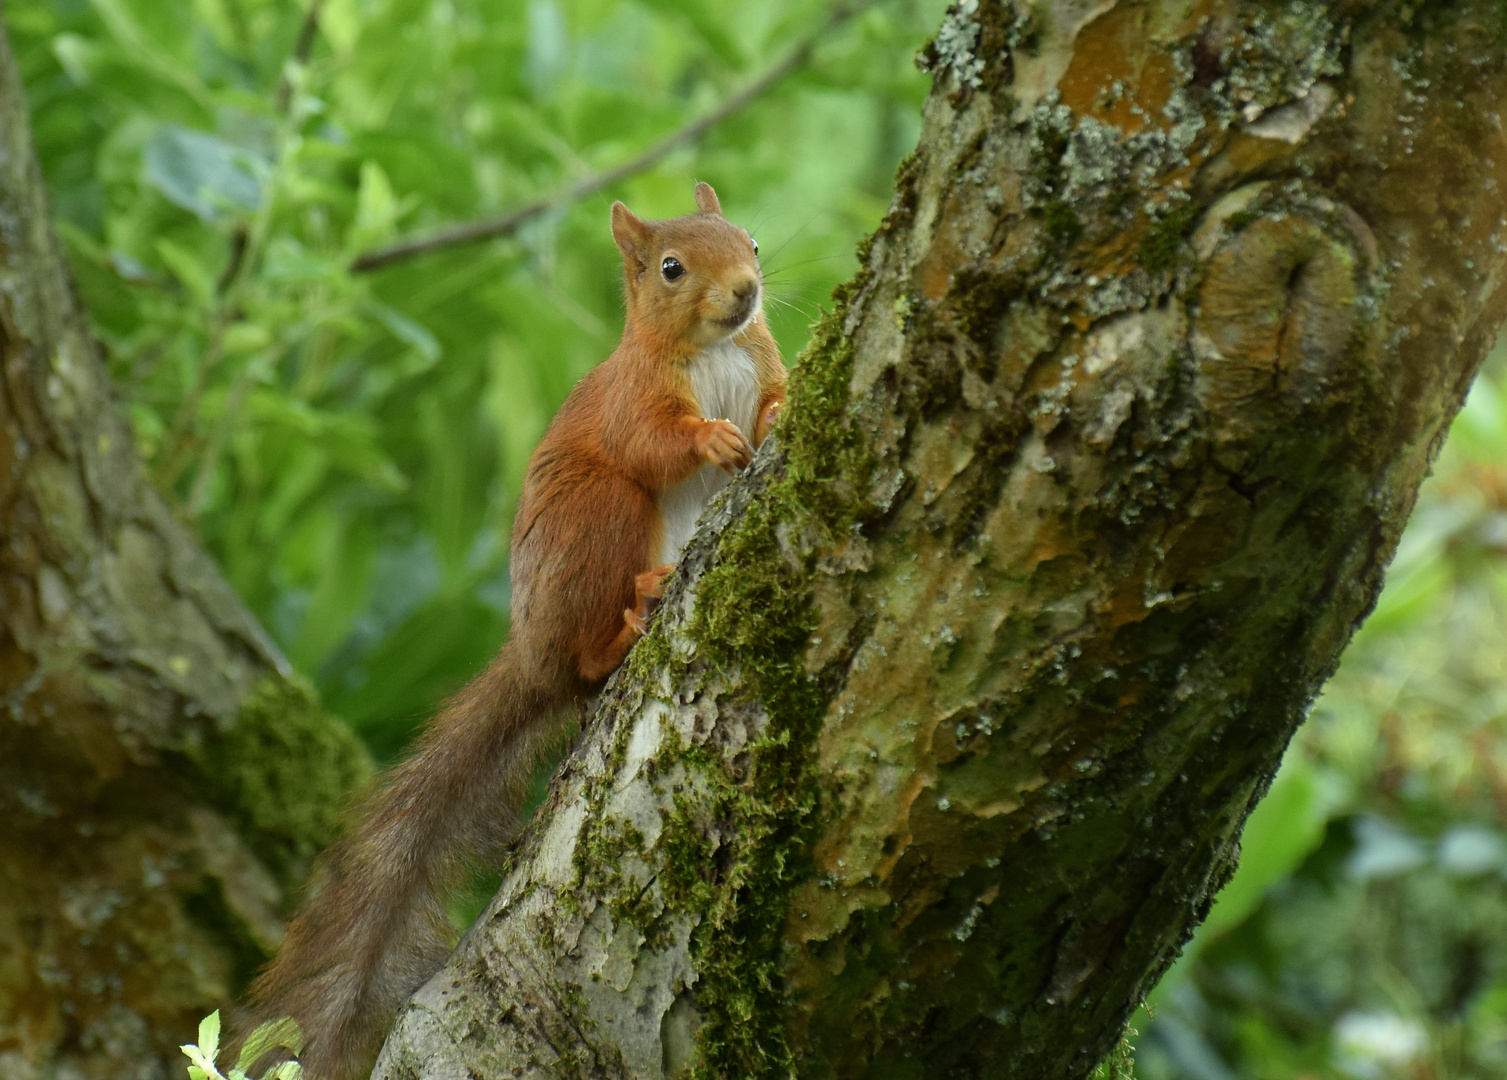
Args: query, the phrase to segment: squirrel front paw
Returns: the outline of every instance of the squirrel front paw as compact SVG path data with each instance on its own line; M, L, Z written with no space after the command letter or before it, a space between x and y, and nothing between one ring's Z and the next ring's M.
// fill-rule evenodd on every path
M753 456L753 447L747 437L736 425L725 419L704 420L696 436L696 449L707 460L730 473L735 473L748 465Z

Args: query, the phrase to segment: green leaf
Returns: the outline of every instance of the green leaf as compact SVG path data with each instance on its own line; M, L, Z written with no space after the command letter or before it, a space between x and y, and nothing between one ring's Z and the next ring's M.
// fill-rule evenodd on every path
M442 350L439 342L433 333L417 321L386 305L377 304L372 306L373 312L382 324L388 328L397 338L412 347L429 363L434 363L440 358Z
M174 276L188 291L199 308L206 310L213 308L216 288L214 276L193 252L169 239L164 237L157 239L154 245L159 256Z
M202 1076L208 1080L224 1080L211 1059L201 1051L199 1047L193 1044L184 1044L179 1048L193 1063L190 1067L190 1075L193 1075L192 1069L197 1068ZM199 1076L194 1079L199 1080Z
M168 123L157 130L143 148L143 168L146 181L174 203L208 222L229 214L255 210L262 200L262 184L252 166L254 159L247 151L212 135Z
M364 250L390 238L393 234L400 211L400 206L386 173L376 161L367 160L362 163L358 190L356 219L350 234L348 248L353 252Z
M243 321L232 324L225 332L223 338L223 349L228 354L257 352L267 348L271 341L269 329L264 323Z
M301 1052L305 1044L299 1025L290 1016L259 1025L246 1039L240 1051L234 1069L244 1072L250 1069L260 1057L273 1050L284 1049L291 1051L295 1056Z
M219 1011L215 1010L200 1022L198 1029L198 1045L203 1054L212 1061L218 1052L219 1038L221 1028Z
M100 61L102 51L97 44L75 33L62 33L53 38L53 52L70 79L81 88L92 82L94 68Z

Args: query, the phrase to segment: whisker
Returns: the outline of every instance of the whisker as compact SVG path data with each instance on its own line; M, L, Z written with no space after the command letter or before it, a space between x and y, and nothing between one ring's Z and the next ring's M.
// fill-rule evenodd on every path
M795 310L804 310L799 306L806 301L797 302L785 297L772 294L767 294L766 299L770 301Z
M780 244L772 254L772 257L776 256L798 236L805 235L808 231L811 224L819 214L812 212L788 238Z
M808 319L814 320L820 316L820 307L807 308L782 297L769 295L765 298L787 309L795 312Z
M777 289L766 289L766 293L796 298L805 301L824 301L830 297L831 293L830 288L816 285L801 286L790 283L781 283Z
M824 256L817 256L781 266L772 270L766 271L764 276L766 280L796 268L822 262L845 259L851 256L845 254L836 254Z
M746 231L751 235L754 235L768 219L768 211L760 213L750 224L745 227Z

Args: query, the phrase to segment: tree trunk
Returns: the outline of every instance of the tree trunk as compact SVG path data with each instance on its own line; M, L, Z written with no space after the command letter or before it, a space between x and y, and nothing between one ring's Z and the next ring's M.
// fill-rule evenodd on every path
M340 796L368 770L364 753L344 726L326 717L184 527L143 479L129 430L115 408L104 366L80 313L46 210L21 88L8 46L0 34L0 525L7 543L0 551L0 990L0 1078L182 1076L178 1048L208 1011L228 1005L280 936L280 919L316 850L331 837Z
M1187 938L1236 862L1240 827L1354 628L1370 607L1430 459L1505 314L1507 162L1499 113L1507 81L1507 17L1493 0L1319 3L1314 0L960 0L924 55L936 73L919 151L901 168L894 205L799 365L778 438L720 504L686 556L654 629L612 683L484 915L403 1015L378 1064L377 1077L867 1077L1083 1078Z

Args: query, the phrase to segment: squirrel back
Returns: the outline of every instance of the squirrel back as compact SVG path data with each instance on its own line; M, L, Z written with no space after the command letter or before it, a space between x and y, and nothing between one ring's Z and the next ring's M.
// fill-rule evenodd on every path
M619 202L612 207L612 231L625 263L627 318L622 344L576 385L547 429L528 466L511 539L510 637L485 669L441 708L408 755L354 810L344 835L321 856L312 885L276 956L247 992L252 1010L241 1032L286 1015L298 1021L306 1040L301 1063L318 1080L354 1080L367 1074L397 1008L444 962L452 935L442 903L469 858L495 858L518 831L517 817L541 751L559 737L562 715L596 691L637 640L707 499L751 459L784 402L785 372L762 312L757 247L747 233L725 221L710 185L696 187L697 214L660 222L643 222Z

